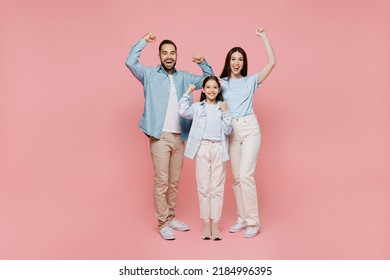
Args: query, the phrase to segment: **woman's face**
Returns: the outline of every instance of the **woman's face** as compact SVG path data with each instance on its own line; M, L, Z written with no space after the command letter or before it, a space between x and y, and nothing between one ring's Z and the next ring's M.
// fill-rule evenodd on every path
M231 55L230 62L231 77L241 77L241 71L243 67L244 61L243 55L240 52L236 51Z

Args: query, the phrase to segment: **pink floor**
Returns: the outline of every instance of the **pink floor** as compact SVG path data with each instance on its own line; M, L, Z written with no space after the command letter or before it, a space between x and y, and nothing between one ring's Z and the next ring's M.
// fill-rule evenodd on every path
M223 241L205 241L200 239L202 224L198 216L195 186L190 184L184 186L190 189L180 195L178 205L178 217L190 225L192 230L185 232L176 232L176 241L165 241L160 238L153 215L150 187L146 187L141 191L138 186L122 186L118 188L110 186L97 190L95 194L72 189L53 192L46 191L46 196L36 195L34 200L28 200L28 194L13 194L24 200L24 204L16 207L15 203L3 201L2 206L11 211L7 213L1 212L2 225L8 225L0 231L0 259L390 259L390 243L388 237L390 232L389 209L389 190L372 186L356 191L353 197L337 197L337 191L331 188L321 190L305 191L305 199L298 200L301 190L292 184L284 183L282 178L273 178L278 185L263 187L260 192L261 211L263 230L256 238L244 239L241 233L232 234L227 232L229 227L235 221L234 204L231 189L227 187L226 191L223 218L221 225ZM362 201L374 201L368 208ZM186 169L191 167L192 162L186 161ZM228 182L232 181L229 175Z

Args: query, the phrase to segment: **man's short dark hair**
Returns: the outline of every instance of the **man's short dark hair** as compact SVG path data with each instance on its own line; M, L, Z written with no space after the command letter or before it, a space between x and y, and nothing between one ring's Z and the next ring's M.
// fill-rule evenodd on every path
M161 50L162 46L166 44L170 44L174 46L176 51L177 51L177 48L173 41L166 39L162 41L159 46L159 52L161 52Z

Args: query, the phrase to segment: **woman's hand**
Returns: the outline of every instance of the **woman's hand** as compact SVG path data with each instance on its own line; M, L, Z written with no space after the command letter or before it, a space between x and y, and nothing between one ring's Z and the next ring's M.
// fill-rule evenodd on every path
M256 29L256 35L264 39L267 35L264 29L260 28L257 28L259 29Z

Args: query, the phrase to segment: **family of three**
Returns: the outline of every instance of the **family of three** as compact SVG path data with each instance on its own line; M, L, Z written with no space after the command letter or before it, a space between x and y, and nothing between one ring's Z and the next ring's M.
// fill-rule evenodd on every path
M177 57L177 46L170 40L163 40L159 46L160 65L156 67L142 65L139 61L142 50L150 43L156 42L157 38L154 34L148 33L132 46L126 61L126 65L137 79L142 83L144 90L144 110L139 126L149 139L150 149L154 170L154 210L159 226L159 233L164 240L175 240L174 230L189 231L189 226L176 218L176 201L179 188L179 182L184 156L195 160L197 189L199 202L200 218L205 222L200 238L205 239L222 240L218 224L221 218L226 174L225 170L226 162L230 159L233 176L233 187L237 211L237 218L234 225L229 228L229 232L236 233L245 230L244 237L256 237L261 231L256 183L254 179L261 138L260 127L253 109L253 99L255 91L268 76L276 64L275 55L265 30L258 28L256 33L263 41L269 62L257 72L251 75L247 74L248 66L247 55L241 47L234 47L228 52L221 75L217 77L202 55L197 54L191 59L202 69L202 75L197 75L184 71L180 71L175 68ZM201 89L200 102L192 102L192 92L196 89Z

